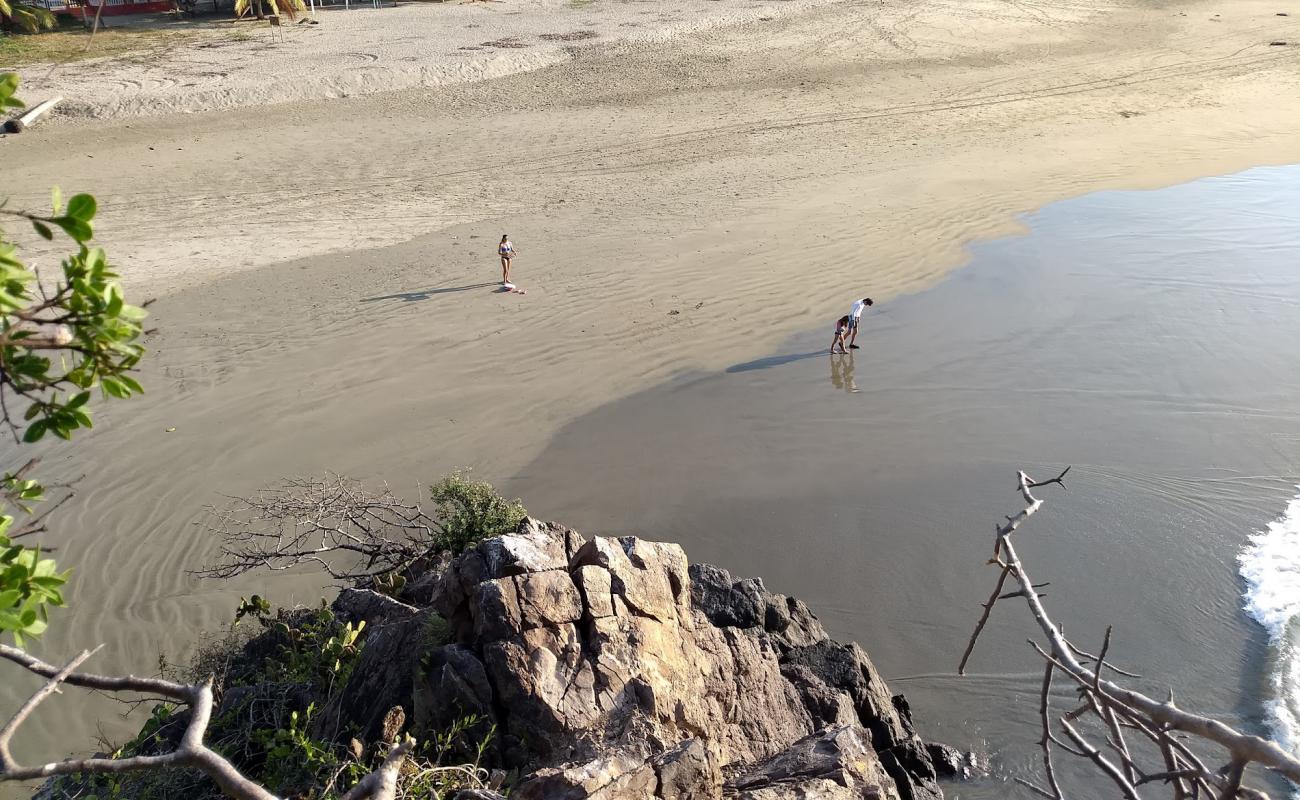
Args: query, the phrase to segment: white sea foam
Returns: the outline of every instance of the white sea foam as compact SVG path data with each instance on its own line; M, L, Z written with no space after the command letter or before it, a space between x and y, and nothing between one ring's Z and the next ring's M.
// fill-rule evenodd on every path
M1300 753L1300 495L1296 496L1278 519L1268 525L1266 529L1251 536L1248 545L1239 556L1240 572L1245 581L1245 610L1268 631L1273 649L1270 678L1272 696L1266 703L1270 726L1277 742L1292 752Z

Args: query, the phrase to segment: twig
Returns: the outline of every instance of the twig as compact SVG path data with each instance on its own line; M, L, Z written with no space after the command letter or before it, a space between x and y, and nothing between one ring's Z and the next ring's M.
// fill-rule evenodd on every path
M1241 787L1241 783L1246 765L1245 760L1235 759L1228 767L1225 784L1220 795L1220 800L1236 800Z
M1049 698L1051 689L1054 666L1049 660L1045 666L1040 698L1040 718L1042 729L1041 737L1039 743L1043 753L1044 772L1051 790L1051 800L1063 800L1063 796L1055 775L1050 746L1052 738L1050 722L1050 702Z
M983 604L983 611L967 644L958 668L958 675L965 675L965 670L969 659L974 649L979 636L987 623L993 607L1000 597L1007 578L1011 570L1011 567L1003 567L994 589L987 602Z
M1071 739L1101 771L1110 777L1128 800L1141 800L1136 788L1130 783L1115 765L1108 760L1094 747L1084 739L1068 721L1060 720L1059 723Z

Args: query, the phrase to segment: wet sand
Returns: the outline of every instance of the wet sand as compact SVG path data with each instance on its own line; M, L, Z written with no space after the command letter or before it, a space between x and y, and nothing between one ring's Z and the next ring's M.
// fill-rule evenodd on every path
M1095 188L1162 185L1257 164L1300 161L1297 50L1266 44L1297 24L1263 1L1159 7L1118 2L1084 12L1063 2L1008 5L973 1L938 6L838 5L787 18L684 37L664 46L622 44L587 48L570 63L484 84L229 112L57 126L0 141L17 205L43 203L48 182L97 193L105 210L100 235L120 263L131 295L158 293L144 399L107 406L74 455L50 449L50 473L88 476L52 541L78 571L70 608L39 647L53 659L89 642L108 642L101 670L149 669L159 651L181 658L201 631L225 624L239 595L258 590L280 603L315 601L319 579L259 578L228 585L198 583L186 573L212 558L212 544L193 526L204 506L293 474L344 471L408 491L459 464L501 483L528 467L561 427L605 404L687 373L705 373L768 356L791 336L841 315L844 298L867 292L885 302L930 286L963 261L965 242L1015 228L1014 213ZM96 705L35 725L30 746L88 741ZM493 292L495 239L508 230L522 252L515 269L525 297ZM719 558L728 568L763 574L784 590L779 559L761 569ZM554 477L587 486L586 470ZM539 512L560 499L530 498Z
M1270 647L1264 630L1245 615L1236 559L1248 536L1281 514L1300 480L1300 375L1294 356L1300 306L1300 167L1265 169L1148 193L1107 192L1055 204L1026 217L1029 235L976 246L971 264L935 288L873 309L865 318L856 354L829 356L829 328L796 336L770 357L736 363L721 373L687 377L607 406L567 426L535 461L507 485L544 514L599 533L664 536L682 543L694 559L717 563L808 601L835 635L862 642L895 688L907 693L923 735L992 755L995 777L959 791L961 797L1003 798L1010 778L1036 776L1040 662L1026 644L1033 622L1016 603L998 607L965 679L955 669L995 574L988 565L994 525L1020 508L1015 479L1018 468L1044 479L1071 465L1066 491L1042 489L1046 505L1016 538L1035 579L1050 581L1046 603L1082 645L1096 651L1107 625L1114 625L1113 654L1156 695L1173 685L1181 702L1267 736L1274 671L1293 675L1294 641ZM1064 767L1101 797L1114 787L1074 760ZM1284 701L1294 707L1300 686L1283 682ZM1070 691L1058 687L1057 705L1070 705Z

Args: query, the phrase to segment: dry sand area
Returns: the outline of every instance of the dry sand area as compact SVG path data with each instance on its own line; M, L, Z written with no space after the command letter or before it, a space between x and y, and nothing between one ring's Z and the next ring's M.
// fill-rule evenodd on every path
M262 591L278 602L312 601L312 583L261 577L227 586L199 583L185 573L213 554L194 522L221 495L328 468L410 489L455 465L471 465L494 480L521 470L561 425L616 397L691 371L707 371L770 354L788 335L831 323L864 293L883 301L932 284L960 263L970 239L1014 230L1016 213L1070 195L1111 187L1157 186L1260 164L1300 162L1300 10L1286 0L867 0L750 13L765 6L719 0L714 19L738 22L649 42L604 35L576 50L511 63L515 75L424 89L460 42L615 28L644 11L674 15L668 4L598 1L539 23L538 10L513 3L349 12L392 36L412 65L386 63L377 47L308 48L315 33L294 29L286 45L240 52L239 86L213 89L186 71L205 68L177 52L151 69L172 79L157 109L300 98L295 102L209 113L140 115L125 88L101 107L133 114L104 120L59 120L0 143L15 204L38 205L48 184L96 192L103 208L100 236L116 255L131 295L158 294L147 397L112 405L72 456L51 452L50 470L88 474L75 506L60 521L63 561L78 567L73 607L41 647L53 657L105 640L110 653L96 658L100 668L141 670L193 643L197 630L221 626L240 592ZM499 295L495 240L509 231L521 254L515 272L527 296ZM140 65L50 80L50 91L141 82ZM377 54L372 81L359 79L346 92L392 86L405 90L344 98L330 76L373 74L341 67L352 52ZM499 20L489 33L467 33L470 13ZM68 744L68 718L48 727L44 741ZM323 36L336 36L342 11L324 14Z
M198 22L185 27L203 38L165 53L59 65L35 64L20 71L31 92L56 92L68 98L60 114L99 118L222 109L325 98L333 98L489 79L565 62L580 46L617 41L662 42L687 33L794 14L829 0L679 0L670 4L645 0L567 0L460 0L443 4L419 2L398 7L374 8L372 0L344 4L344 0L334 0L274 32L266 23L247 20L238 24ZM116 18L115 25L157 26L147 19Z

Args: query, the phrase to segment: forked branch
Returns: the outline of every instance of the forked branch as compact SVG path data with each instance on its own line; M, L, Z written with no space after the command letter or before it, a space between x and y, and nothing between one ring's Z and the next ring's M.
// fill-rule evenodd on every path
M324 478L292 479L247 498L236 498L231 507L209 510L208 531L220 536L222 562L197 573L205 577L230 578L255 569L287 570L302 565L316 565L336 580L355 580L376 577L401 569L434 551L441 526L417 506L402 501L386 489L376 493L347 478L331 475Z
M999 567L999 576L960 661L959 672L963 674L993 607L999 600L1023 598L1046 643L1042 647L1030 641L1048 664L1040 696L1041 745L1048 790L1020 780L1040 795L1060 800L1066 797L1056 782L1052 744L1089 760L1113 781L1123 797L1138 799L1138 787L1162 783L1176 800L1191 796L1229 800L1268 797L1263 792L1241 785L1248 765L1258 764L1300 785L1300 760L1273 742L1239 731L1225 723L1178 708L1171 697L1162 702L1105 677L1107 669L1116 676L1137 677L1132 673L1114 667L1107 659L1112 639L1108 628L1101 652L1094 656L1070 643L1046 610L1042 598L1013 545L1012 534L1044 504L1031 490L1050 485L1063 485L1068 468L1055 478L1035 482L1023 471L1018 474L1018 488L1026 507L997 527L992 563ZM1054 671L1072 680L1085 703L1078 709L1058 717L1057 723L1072 743L1070 747L1052 733L1048 697ZM1185 742L1188 737L1223 749L1228 766L1221 770L1210 770ZM1088 716L1120 763L1111 762L1073 723ZM1125 730L1136 735L1145 748L1140 751L1125 740ZM1019 590L1004 591L1008 578L1018 583ZM1140 760L1148 755L1154 765L1145 769Z
M62 775L118 773L177 768L195 768L212 779L225 795L238 800L279 800L274 794L244 776L226 759L205 745L204 739L212 714L214 701L211 683L185 685L161 679L107 676L74 671L96 651L84 651L61 668L46 663L15 647L0 644L0 657L48 680L26 701L0 731L0 781L38 780ZM169 753L148 756L75 758L28 767L19 764L12 754L10 745L19 729L41 703L64 684L111 693L135 693L164 698L190 708L189 720L178 745ZM378 770L363 777L347 796L348 800L394 800L396 791L395 777L410 749L407 743L395 748Z

